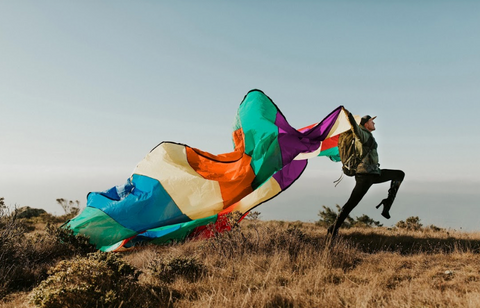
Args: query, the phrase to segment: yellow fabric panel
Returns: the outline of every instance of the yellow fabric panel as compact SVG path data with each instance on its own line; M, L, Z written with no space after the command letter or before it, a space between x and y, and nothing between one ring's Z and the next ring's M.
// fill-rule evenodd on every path
M272 176L268 181L251 193L227 209L228 212L232 212L237 211L244 213L248 211L252 208L261 203L273 197L281 192L281 188L275 179Z
M162 143L153 150L135 167L134 174L144 175L158 180L183 213L192 219L197 219L207 217L218 213L223 210L223 202L220 187L217 181L207 180L198 174L188 163L186 155L186 150L183 145L171 143Z

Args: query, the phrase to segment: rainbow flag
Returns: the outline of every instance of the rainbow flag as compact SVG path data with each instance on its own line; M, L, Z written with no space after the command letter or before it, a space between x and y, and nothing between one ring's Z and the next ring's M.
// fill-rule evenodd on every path
M242 219L252 209L276 196L294 183L306 168L308 159L317 156L326 156L335 161L339 161L337 144L339 134L351 128L342 106L338 107L320 122L297 130L290 125L277 106L261 90L252 90L245 96L238 109L233 126L234 151L216 156L181 143L162 142L141 160L124 186L117 186L102 192L90 192L87 197L87 207L77 216L64 225L76 233L87 235L100 250L113 251L128 248L144 242L159 244L175 241L181 241L189 237L210 237L213 230L220 231L229 230L227 214L240 211Z

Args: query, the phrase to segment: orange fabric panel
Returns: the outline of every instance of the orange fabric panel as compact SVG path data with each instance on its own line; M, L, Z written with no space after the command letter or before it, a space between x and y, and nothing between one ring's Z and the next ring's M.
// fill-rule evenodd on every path
M220 162L230 162L235 161L240 159L244 153L244 148L243 133L242 129L238 129L233 132L233 137L235 148L233 152L216 155L201 150L196 148L190 148L194 151L199 155L203 156L212 160Z
M199 174L206 179L217 181L219 184L225 208L240 200L245 196L252 192L251 184L255 176L250 164L252 158L244 153L243 132L239 128L233 135L235 146L235 152L218 155L214 155L210 153L201 151L197 149L186 147L187 159L191 167Z

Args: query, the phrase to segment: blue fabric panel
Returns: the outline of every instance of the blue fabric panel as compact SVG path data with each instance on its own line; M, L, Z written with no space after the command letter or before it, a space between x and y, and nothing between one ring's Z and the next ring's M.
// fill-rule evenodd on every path
M113 200L118 201L122 198L126 197L129 193L131 193L134 188L133 184L132 183L129 178L129 180L122 186L117 186L113 187L106 191L102 192L100 192L100 194L108 198Z
M149 230L143 233L139 234L136 238L138 239L143 238L144 240L147 239L151 239L158 238L175 231L181 228L182 224L177 224L167 228Z
M125 248L129 248L134 246L138 244L139 243L148 242L154 239L164 236L177 230L181 228L182 224L176 224L170 227L164 227L161 229L154 229L146 231L138 235L134 238L127 242L124 246Z
M151 242L157 244L162 244L167 243L173 241L182 241L196 228L201 226L205 226L209 224L214 224L217 220L218 216L217 214L204 218L194 220L187 222L174 225L157 228L148 230L145 232L138 235L134 238L127 242L124 247L127 248L134 246L139 243L146 242Z
M89 193L87 200L87 206L97 208L103 211L117 222L127 228L140 232L150 229L177 223L192 221L189 217L183 214L162 186L157 180L144 176L135 174L127 182L124 186L119 186L100 193Z

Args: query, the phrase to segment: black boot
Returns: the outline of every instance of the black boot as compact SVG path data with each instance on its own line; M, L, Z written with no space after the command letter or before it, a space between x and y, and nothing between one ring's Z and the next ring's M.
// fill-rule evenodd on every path
M376 207L378 209L383 203L383 209L381 215L386 218L389 219L391 218L389 211L394 201L399 188L401 183L401 181L393 181L392 180L390 189L388 190L388 194L387 198L382 200Z

